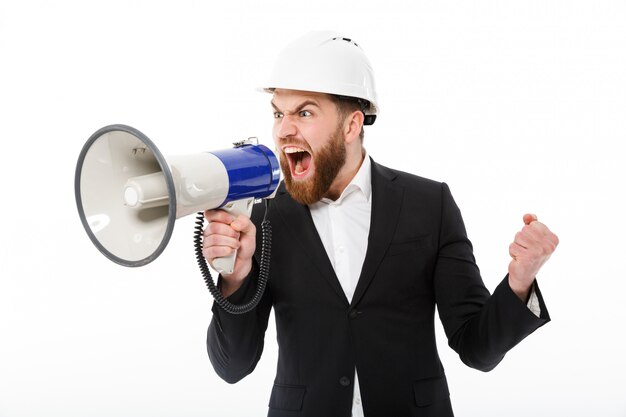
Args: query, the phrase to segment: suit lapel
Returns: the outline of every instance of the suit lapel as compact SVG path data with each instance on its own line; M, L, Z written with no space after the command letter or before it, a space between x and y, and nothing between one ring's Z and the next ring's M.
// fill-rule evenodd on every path
M403 188L395 184L393 180L397 175L392 171L372 161L372 206L371 219L367 250L360 277L350 306L357 305L369 286L385 254L394 234L397 224L403 196Z
M283 191L284 195L278 200L274 206L288 229L293 241L286 243L289 245L295 242L299 243L304 251L320 273L333 289L344 301L347 307L349 303L336 275L319 236L308 207L297 202L290 197L286 191Z

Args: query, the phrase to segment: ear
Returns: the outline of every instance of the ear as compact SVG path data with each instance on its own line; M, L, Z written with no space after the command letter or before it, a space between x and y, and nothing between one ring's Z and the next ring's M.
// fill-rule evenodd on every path
M351 144L356 140L360 140L359 137L363 126L364 120L364 116L362 112L357 110L353 112L345 118L344 125L344 131L345 139L346 143Z

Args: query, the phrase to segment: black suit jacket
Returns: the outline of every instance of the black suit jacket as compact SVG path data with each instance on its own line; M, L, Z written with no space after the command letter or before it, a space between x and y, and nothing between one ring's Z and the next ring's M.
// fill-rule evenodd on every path
M433 416L444 417L453 416L444 370L438 356L435 340L434 315L436 305L450 345L467 365L485 371L495 368L509 349L550 319L537 285L542 314L538 319L511 290L506 277L490 296L481 279L459 210L446 185L378 165L372 161L372 214L366 257L352 301L348 302L317 233L308 208L295 202L282 186L271 204L269 215L273 231L269 284L257 309L244 315L230 315L214 305L207 343L210 360L219 376L232 384L253 371L261 355L270 309L274 307L279 351L277 373L269 404L269 417L350 417L352 404L354 371L357 368L365 416L370 417ZM255 262L253 273L229 300L236 303L247 301L254 294L257 266ZM252 216L258 230L265 209L259 205Z

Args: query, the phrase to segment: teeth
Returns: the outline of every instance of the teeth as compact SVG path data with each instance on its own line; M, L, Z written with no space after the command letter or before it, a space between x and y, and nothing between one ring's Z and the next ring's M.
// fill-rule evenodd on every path
M305 150L297 147L291 146L287 147L286 147L283 149L284 153L289 154L301 152L305 152Z

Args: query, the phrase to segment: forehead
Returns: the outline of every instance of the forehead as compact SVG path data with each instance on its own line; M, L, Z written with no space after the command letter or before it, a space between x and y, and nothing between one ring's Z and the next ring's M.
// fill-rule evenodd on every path
M272 104L281 109L287 109L298 106L305 102L310 102L318 107L323 108L334 105L328 94L322 93L304 91L283 89L276 89L273 93Z

